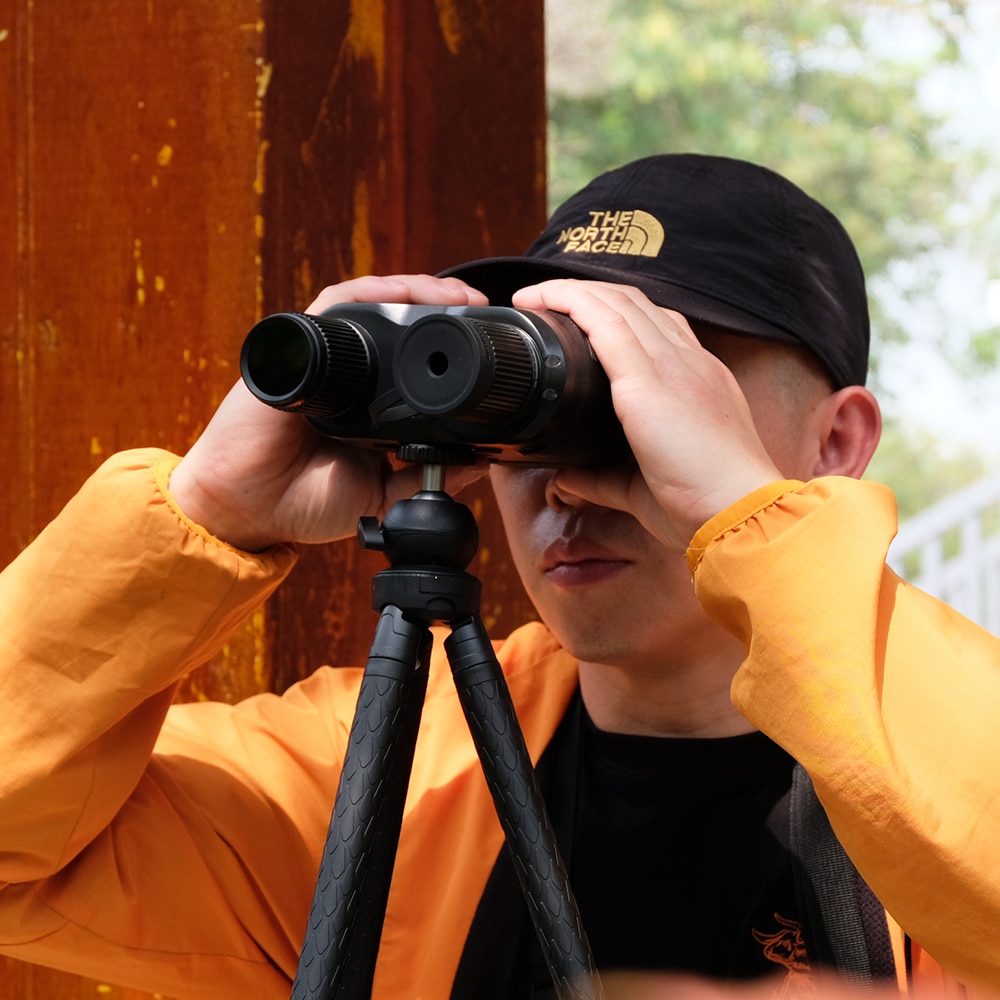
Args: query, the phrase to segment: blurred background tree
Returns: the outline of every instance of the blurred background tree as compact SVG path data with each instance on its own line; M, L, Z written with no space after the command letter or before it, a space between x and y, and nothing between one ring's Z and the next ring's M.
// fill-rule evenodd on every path
M833 209L854 238L869 279L873 326L873 386L886 401L889 418L885 442L871 472L896 487L904 515L982 474L992 458L965 443L952 449L927 428L908 428L906 420L893 416L892 394L882 376L887 357L914 337L912 315L940 316L937 294L942 258L959 254L977 261L989 278L999 276L995 219L1000 218L1000 188L987 169L994 151L950 128L949 111L925 99L924 82L962 64L964 45L975 29L969 13L974 0L718 0L547 0L550 173L550 199L556 205L597 173L653 152L694 151L744 158L775 168ZM997 367L999 337L990 323L972 315L967 329L956 331L953 323L940 322L939 350L968 378Z

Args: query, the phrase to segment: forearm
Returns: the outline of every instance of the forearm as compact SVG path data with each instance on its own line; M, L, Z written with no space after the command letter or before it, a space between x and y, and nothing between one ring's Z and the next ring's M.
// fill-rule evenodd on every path
M0 728L0 794L0 881L20 881L44 876L67 861L105 825L139 778L179 676L211 656L287 571L295 556L284 548L263 556L247 556L214 540L183 519L165 489L173 458L163 451L125 453L105 463L50 526L0 576L0 664L6 721Z
M733 684L733 700L747 718L791 752L809 771L834 828L859 870L906 931L952 972L973 982L1000 987L1000 961L993 936L1000 923L1000 868L995 849L1000 837L1000 799L995 792L1000 756L995 734L1000 707L1000 641L900 580L885 565L885 555L896 526L894 501L884 488L847 480L820 480L785 494L756 513L735 508L710 522L696 536L691 552L698 594L707 612L745 641L748 655Z

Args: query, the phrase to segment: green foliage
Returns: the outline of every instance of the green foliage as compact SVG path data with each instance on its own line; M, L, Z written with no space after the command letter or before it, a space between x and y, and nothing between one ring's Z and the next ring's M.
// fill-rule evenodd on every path
M974 377L977 372L984 370L994 370L1000 367L1000 327L995 326L982 330L973 332L970 336L964 351L953 361L953 366L959 371L970 375Z
M975 153L944 139L940 119L921 106L917 89L931 67L956 59L960 35L967 30L964 0L742 0L607 0L606 48L576 67L563 67L563 84L550 84L551 196L556 204L601 171L653 152L694 151L745 158L773 167L813 194L838 215L855 240L869 279L890 281L894 296L919 297L929 280L928 266L907 269L910 283L891 269L894 262L928 258L929 252L958 242L969 229L953 223L950 210L964 195L981 165ZM906 336L873 292L873 324L880 342Z
M936 253L962 248L989 271L997 267L1000 238L1000 187L984 153L958 142L920 94L928 75L955 64L970 29L966 0L656 0L546 0L550 30L550 191L553 207L600 172L657 152L692 151L743 158L770 166L795 181L835 212L855 239L869 282L873 328L873 367L877 385L879 356L885 343L907 339L904 303L938 328L940 344L956 370L970 376L1000 365L1000 329L955 329L936 303ZM903 520L985 473L987 461L971 449L955 455L933 436L890 421L868 476L894 486Z
M898 421L886 421L882 441L872 461L865 478L891 485L897 497L900 520L904 521L949 494L975 481L988 472L987 465L982 456L971 450L948 453L937 439L925 433L915 433L912 428L903 427Z

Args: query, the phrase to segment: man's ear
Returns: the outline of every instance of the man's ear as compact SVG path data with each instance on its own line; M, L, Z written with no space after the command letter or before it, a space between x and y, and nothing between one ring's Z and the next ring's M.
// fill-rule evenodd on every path
M813 476L838 475L861 478L879 442L882 424L880 408L873 394L863 386L852 385L833 393L823 402L817 415L819 419L820 446Z

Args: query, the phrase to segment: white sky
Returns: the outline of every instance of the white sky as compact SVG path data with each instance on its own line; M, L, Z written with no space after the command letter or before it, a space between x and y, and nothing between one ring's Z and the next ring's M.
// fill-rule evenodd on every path
M885 351L881 378L889 393L883 400L885 410L926 428L945 444L971 444L981 451L996 468L1000 469L1000 374L970 380L957 374L934 343L943 331L954 345L962 344L973 332L1000 325L1000 276L990 278L984 262L971 260L957 253L941 261L943 275L931 295L941 311L932 313L899 307L913 341L905 348ZM931 108L947 114L957 135L982 142L996 151L996 166L1000 170L1000 61L996 57L1000 42L1000 4L993 0L974 0L969 6L975 30L963 46L964 70L940 73L927 80L922 94Z

